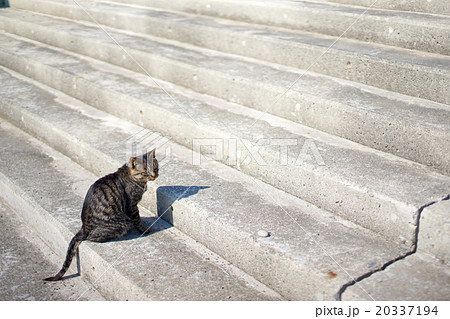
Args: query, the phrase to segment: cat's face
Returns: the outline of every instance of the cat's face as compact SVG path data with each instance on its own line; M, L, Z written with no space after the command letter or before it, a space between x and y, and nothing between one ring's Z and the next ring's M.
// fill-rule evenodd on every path
M130 173L133 179L140 182L144 182L151 181L155 180L158 176L159 172L158 162L155 156L156 148L153 151L137 157L131 157L129 163Z

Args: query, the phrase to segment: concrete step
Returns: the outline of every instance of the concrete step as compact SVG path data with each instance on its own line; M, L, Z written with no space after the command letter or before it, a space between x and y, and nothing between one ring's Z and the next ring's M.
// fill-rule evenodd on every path
M376 273L360 283L368 293L360 294L361 287L349 287L343 294L343 300L412 300L439 300L448 301L450 297L450 242L449 238L450 230L450 200L448 198L423 209L420 218L420 228L418 234L417 252L391 265L381 272Z
M300 30L365 41L385 44L410 49L449 55L450 51L450 43L448 39L448 29L450 25L450 17L442 15L384 10L339 4L322 1L298 1L231 0L212 0L207 3L201 0L188 1L178 0L173 1L155 0L119 0L118 2L152 7L195 14L211 16L257 24ZM11 0L12 6L22 7L26 0ZM88 4L76 1L82 6L88 6Z
M421 254L414 254L391 265L381 272L376 273L370 277L360 282L360 284L367 293L359 294L360 287L349 287L342 295L342 300L346 301L363 300L371 301L372 300L407 301L448 301L450 297L450 278L449 267L441 264L431 257Z
M242 23L237 23L232 21L144 7L140 8L101 2L80 2L81 7L72 1L64 2L49 0L40 0L35 2L25 1L22 8L62 17L90 22L96 21L101 24L116 28L178 41L210 49L239 55L307 70L353 81L404 94L444 103L450 103L450 94L445 88L450 81L450 57L443 56L351 40L343 39L306 32L297 32ZM17 20L10 23L17 24Z
M450 177L431 172L422 166L294 123L271 116L251 126L262 114L236 105L226 104L221 106L175 93L169 96L159 86L149 85L150 79L106 64L72 55L11 37L1 36L1 41L8 45L0 50L0 59L4 64L25 75L103 110L159 132L190 148L196 143L217 143L217 138L225 150L222 162L347 219L373 230L395 241L404 242L409 246L413 243L417 212L422 206L446 196L450 187ZM4 91L14 83L14 77L4 73L5 81ZM277 143L290 143L289 149L282 153L282 148ZM254 147L257 151L249 152ZM263 162L258 161L258 154Z
M0 243L0 256L1 260L0 283L0 300L5 301L52 301L61 300L65 301L86 300L90 300L101 301L106 300L87 281L71 278L64 281L64 284L56 285L50 285L42 280L43 274L53 272L61 266L61 257L56 255L31 229L33 229L2 199L3 193L0 193L0 232L2 236ZM5 145L1 145L2 150Z
M151 235L142 237L137 231L132 231L122 239L105 243L83 242L80 246L81 277L88 280L108 299L113 300L281 300L280 296L193 240L160 219L154 226L154 231ZM80 213L85 193L91 184L98 178L79 166L63 155L24 133L3 120L0 120L0 144L2 148L0 164L0 194L23 218L26 222L59 257L60 261L52 270L41 268L34 270L42 283L42 279L57 272L62 265L69 241L81 226ZM149 227L156 219L145 208L141 207L145 222ZM45 283L49 289L58 289L70 283L65 280L60 282ZM89 293L86 289L75 299L86 299ZM77 270L75 260L72 266L72 273ZM151 196L154 201L154 191ZM67 275L72 275L70 270Z
M385 0L327 0L328 2L332 2L340 4L344 4L367 7L382 9L401 11L410 11L422 13L429 13L443 15L450 15L450 8L449 4L447 0L432 0L428 1L418 0L396 0L398 1ZM324 1L322 0L308 0L311 1Z
M193 166L193 152L173 142L167 142L171 158L160 168L160 177L154 182L148 184L148 192L141 206L149 208L187 234L261 282L269 286L287 299L333 299L341 287L355 278L382 266L387 262L410 251L375 233L327 212L224 165L212 161ZM0 105L2 116L96 174L100 176L112 171L127 160L130 153L128 140L138 137L142 128L76 101L61 93L2 71L2 81ZM61 201L48 201L48 195L54 192L34 188L37 183L31 182L36 198L50 205L60 205ZM69 211L50 207L49 211L60 212L71 222L74 230L79 226L72 220L78 220L78 211ZM137 249L149 245L153 236L140 238L136 245ZM158 251L165 256L184 259L188 257L173 251L166 252L162 250ZM52 175L45 178L58 185L68 178ZM65 168L61 170L72 176L80 176L77 170ZM55 193L61 196L74 187L70 184ZM84 193L89 183L82 185L78 182L76 189ZM269 237L262 238L257 235L260 229L270 233ZM154 235L168 236L166 229ZM33 158L36 167L45 165ZM3 174L16 171L8 167ZM149 246L150 258L155 248ZM210 279L200 277L199 283ZM100 247L115 247L115 243ZM188 263L192 269L198 269L192 263ZM6 166L12 162L1 160ZM165 154L161 150L158 156ZM156 194L157 208L154 199Z
M45 43L83 54L184 86L197 91L235 102L297 122L338 136L430 166L445 174L450 173L450 146L445 141L449 139L450 116L448 106L377 89L360 84L266 63L262 64L255 61L210 51L199 50L176 43L170 43L146 37L140 37L112 30L108 30L109 36L97 27L25 12L7 10L1 12L0 26L5 30ZM13 62L18 56L29 57L23 52L16 52L12 40L4 39L12 42L3 48L4 54L13 55L5 58L5 65L21 65ZM45 65L53 62L44 57ZM259 117L265 121L265 114Z

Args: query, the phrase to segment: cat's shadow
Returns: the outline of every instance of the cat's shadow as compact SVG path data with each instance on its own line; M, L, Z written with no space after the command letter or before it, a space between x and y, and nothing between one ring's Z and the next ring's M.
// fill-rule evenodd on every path
M210 188L210 186L197 186L193 185L189 186L182 186L179 185L175 186L161 186L157 188L157 195L160 194L166 194L173 198L172 204L175 201L195 195L201 190ZM157 200L158 202L158 198L157 196Z
M172 205L175 201L192 196L198 193L200 190L210 188L210 186L162 186L157 188L157 199L158 217L140 217L145 228L151 227L152 231L149 233L144 235L133 227L129 230L127 234L119 238L110 240L109 242L133 240L139 238L148 236L167 229L173 227L173 209Z
M141 217L142 223L146 229L151 227L151 232L147 234L143 234L139 232L136 228L132 227L128 232L128 233L123 236L119 238L110 240L109 242L122 241L133 240L138 238L150 236L156 233L167 229L173 227L172 225L161 219L157 217Z
M195 195L201 190L210 188L210 186L162 186L157 188L157 199L158 217L140 217L145 228L151 227L152 231L148 234L144 235L137 230L133 226L126 235L116 239L110 240L110 242L119 241L126 241L148 236L167 229L173 227L173 209L172 205L175 201ZM77 269L77 273L63 277L64 279L68 279L80 276L81 270L78 249L76 255Z
M145 228L151 227L152 230L149 234L143 235L133 227L127 234L119 238L111 240L109 241L123 241L136 239L141 237L145 237L167 229L173 227L173 209L172 204L178 200L196 195L200 190L210 188L210 186L162 186L157 188L157 199L158 217L142 217L141 219Z
M149 236L153 234L167 229L173 227L173 226L160 218L156 217L141 217L142 222L145 228L151 227L152 231L149 233L144 235L140 233L137 229L133 227L129 230L127 234L119 238L110 240L107 242L112 242L132 240L143 237ZM79 252L77 248L76 257L77 273L69 275L63 277L65 280L81 276L81 270Z
M183 186L178 185L178 186L159 186L156 192L157 198L157 205L158 217L164 220L172 226L174 222L173 217L174 210L172 204L176 201L195 195L201 190L210 188L210 186L197 186L193 185L189 186Z

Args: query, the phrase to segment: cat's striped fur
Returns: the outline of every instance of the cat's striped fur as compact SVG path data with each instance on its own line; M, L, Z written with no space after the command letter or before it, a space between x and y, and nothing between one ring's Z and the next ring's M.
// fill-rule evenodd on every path
M156 180L159 172L158 165L155 155L155 150L152 151L139 157L131 157L129 163L125 164L114 173L105 176L96 181L89 189L85 198L81 214L82 226L76 235L72 238L67 251L67 255L62 268L57 275L43 279L47 281L56 281L61 279L69 267L78 247L82 241L87 240L98 242L104 242L125 235L132 226L136 227L141 233L146 234L150 232L150 229L146 229L142 224L137 205L141 199L147 188L146 182Z

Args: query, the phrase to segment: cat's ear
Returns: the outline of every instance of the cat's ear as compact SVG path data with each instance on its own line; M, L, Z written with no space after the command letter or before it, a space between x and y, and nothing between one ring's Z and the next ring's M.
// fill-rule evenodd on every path
M156 158L155 152L156 154L156 148L154 149L149 153L148 153L151 157L152 158Z
M130 167L134 169L136 166L136 157L130 157L129 163L129 167Z

